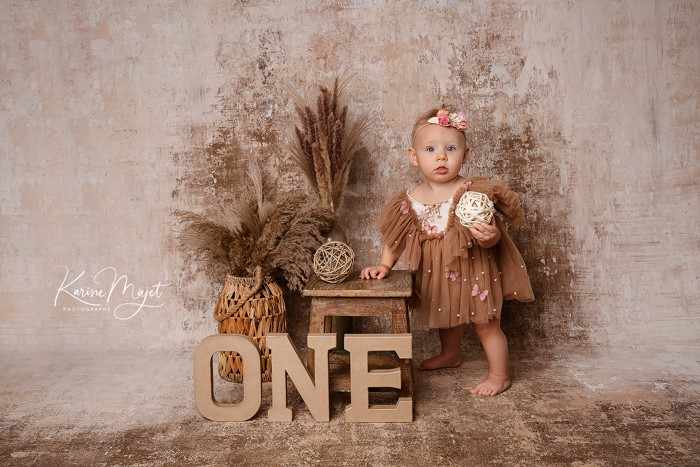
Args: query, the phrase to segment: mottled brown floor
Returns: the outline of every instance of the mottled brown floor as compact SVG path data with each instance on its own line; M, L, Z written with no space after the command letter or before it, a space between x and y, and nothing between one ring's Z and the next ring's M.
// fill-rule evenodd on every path
M480 380L486 368L479 349L466 349L465 357L471 358L461 368L427 373L415 371L414 424L356 424L344 422L343 410L350 400L346 394L332 394L331 423L315 422L294 390L290 390L290 404L296 413L293 423L274 423L266 420L271 394L269 384L263 387L263 404L257 416L249 422L217 423L202 419L193 403L191 352L55 354L4 354L0 366L0 465L424 465L699 465L700 378L697 357L687 353L647 355L633 352L623 354L564 347L546 351L515 349L512 361L514 386L496 399L470 396L467 389ZM416 363L435 349L437 337L424 331L416 331L414 345ZM241 395L239 385L217 384L217 398L234 400Z

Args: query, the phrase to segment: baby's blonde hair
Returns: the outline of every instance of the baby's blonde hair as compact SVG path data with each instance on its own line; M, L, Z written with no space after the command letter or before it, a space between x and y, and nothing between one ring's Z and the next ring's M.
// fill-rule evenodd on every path
M455 111L453 107L448 105L442 105L442 106L431 109L425 112L420 116L418 118L414 124L411 134L411 144L413 144L416 135L418 131L430 123L428 123L429 118L435 117L440 109L444 109L451 113ZM466 141L466 134L465 139Z

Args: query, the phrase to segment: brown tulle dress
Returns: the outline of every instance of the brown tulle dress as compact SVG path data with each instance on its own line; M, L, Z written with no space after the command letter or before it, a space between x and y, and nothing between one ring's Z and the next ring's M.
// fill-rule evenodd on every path
M454 213L454 207L464 192L468 190L484 193L493 201L497 211L514 226L522 224L524 220L524 213L517 193L508 189L506 182L473 177L468 179L453 196L444 232L430 233L425 230L414 209L407 192L403 191L392 198L380 215L377 222L384 242L392 253L403 251L407 256L409 270L415 275L414 304L423 322L431 328L450 328L471 322L485 323L494 318L500 318L503 300L534 301L534 295L523 259L497 215L496 222L501 234L500 241L490 249L480 247L467 228L462 225Z

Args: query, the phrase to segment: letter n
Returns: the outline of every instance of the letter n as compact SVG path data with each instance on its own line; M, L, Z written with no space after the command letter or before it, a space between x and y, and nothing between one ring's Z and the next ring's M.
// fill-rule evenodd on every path
M328 354L330 349L336 347L336 333L328 333L308 334L307 338L308 348L315 350L315 359L314 376L313 379L307 367L303 364L301 356L289 337L287 333L271 333L267 336L266 343L271 352L272 374L272 405L268 412L268 419L272 421L293 421L293 412L287 405L286 376L289 376L316 421L329 421L329 377Z

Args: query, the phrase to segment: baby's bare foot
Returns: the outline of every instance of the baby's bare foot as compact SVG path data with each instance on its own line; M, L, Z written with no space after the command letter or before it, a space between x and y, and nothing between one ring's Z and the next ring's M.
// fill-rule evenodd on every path
M425 360L419 365L419 369L424 370L432 370L444 368L452 368L459 367L462 362L461 355L453 356L446 356L441 353Z
M495 396L507 390L511 385L511 378L508 376L501 376L489 374L485 380L470 390L470 393L485 396Z

